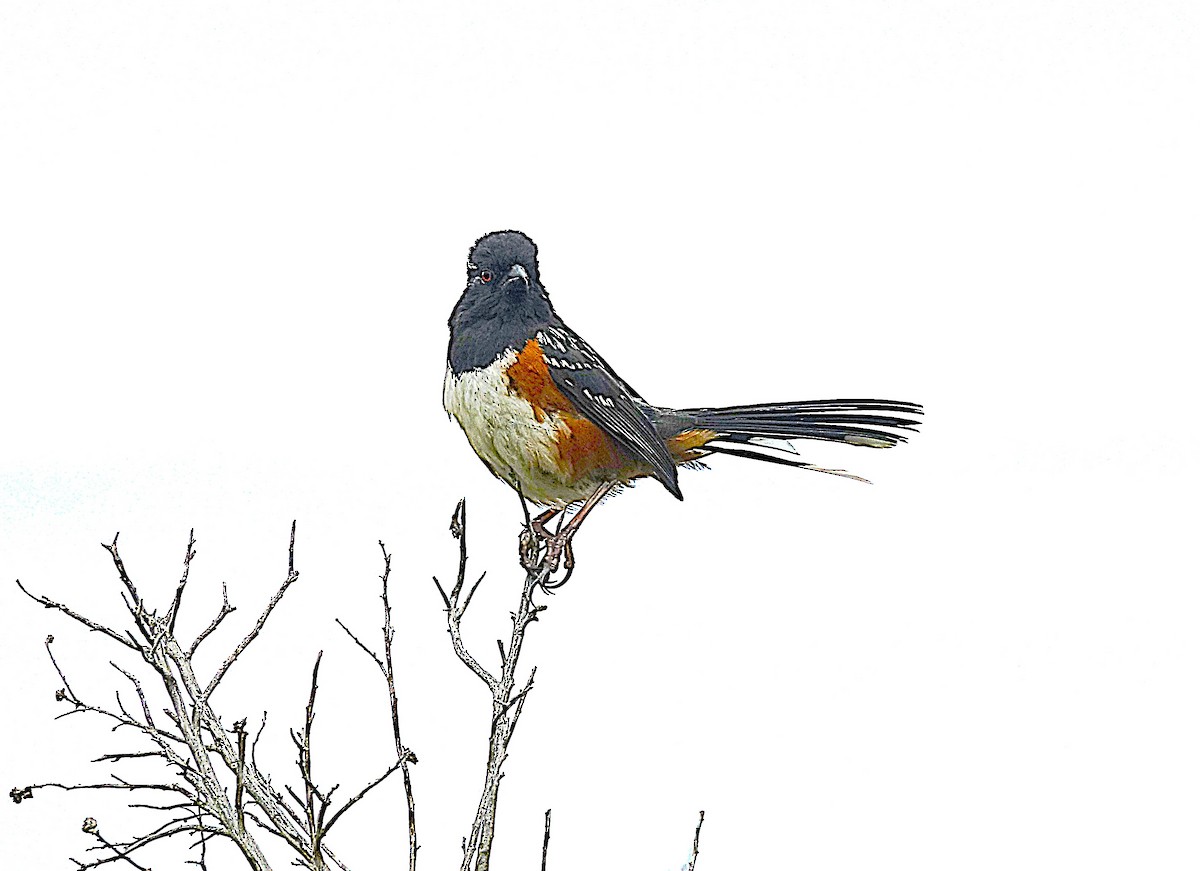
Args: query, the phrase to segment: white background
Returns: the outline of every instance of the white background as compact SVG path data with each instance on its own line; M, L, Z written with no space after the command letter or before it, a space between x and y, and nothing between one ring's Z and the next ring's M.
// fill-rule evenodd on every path
M874 486L724 457L683 478L684 504L648 483L602 506L576 541L582 566L531 633L525 659L539 674L507 762L495 869L531 869L539 862L543 809L554 807L551 869L673 871L686 864L698 809L707 810L698 869L1193 869L1200 863L1200 665L1195 558L1195 344L1200 133L1197 5L1165 2L543 3L247 2L7 3L0 9L0 278L2 282L0 548L3 690L1 786L106 776L86 761L129 740L79 716L54 724L56 678L40 646L48 632L79 694L107 703L124 650L22 599L12 578L106 620L120 620L119 590L101 543L119 530L128 567L155 603L168 601L191 526L199 539L182 631L195 633L214 613L223 579L237 607L199 665L213 669L284 576L288 523L297 518L300 580L217 696L227 722L272 711L260 750L281 782L292 777L286 727L300 724L312 657L325 649L316 774L348 794L386 765L391 734L379 674L332 622L339 615L375 641L380 537L395 553L404 736L421 758L414 771L424 869L455 868L481 780L489 710L485 688L453 658L431 574L452 575L456 551L446 527L455 500L469 497L472 569L489 573L466 624L469 642L489 664L518 592L516 499L474 457L439 405L448 313L463 285L467 248L485 231L518 227L539 241L543 279L559 309L650 401L681 406L867 394L926 403L928 424L911 445L889 452L805 444L805 457L872 477ZM91 843L78 824L91 813L111 838L132 832L120 798L48 792L0 812L0 858L12 869L64 868ZM405 848L398 778L346 817L332 841L354 869L400 868ZM171 851L154 868L183 867Z

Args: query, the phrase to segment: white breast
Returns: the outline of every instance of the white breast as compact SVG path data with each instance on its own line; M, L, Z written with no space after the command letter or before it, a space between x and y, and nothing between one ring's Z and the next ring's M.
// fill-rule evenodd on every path
M456 376L448 366L444 383L443 406L459 423L473 448L497 477L520 489L525 497L541 504L560 505L586 498L592 486L590 482L570 483L560 471L557 437L564 426L557 414L547 414L540 422L535 416L531 404L511 391L507 371L517 358L517 351L510 350L486 367Z

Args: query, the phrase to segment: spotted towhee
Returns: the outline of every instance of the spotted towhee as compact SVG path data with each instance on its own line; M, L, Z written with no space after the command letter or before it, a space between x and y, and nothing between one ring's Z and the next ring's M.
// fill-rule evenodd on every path
M674 409L648 404L590 346L558 317L540 280L535 243L521 232L493 232L477 240L468 257L468 284L452 312L443 406L457 419L474 450L495 476L514 487L523 498L550 508L533 522L534 529L571 563L570 538L588 512L613 488L641 477L654 477L677 499L682 499L676 469L718 452L841 475L794 458L787 440L813 439L886 449L902 441L918 422L898 415L920 415L920 404L874 399L814 400L716 408ZM584 502L571 521L554 536L543 525L566 506Z

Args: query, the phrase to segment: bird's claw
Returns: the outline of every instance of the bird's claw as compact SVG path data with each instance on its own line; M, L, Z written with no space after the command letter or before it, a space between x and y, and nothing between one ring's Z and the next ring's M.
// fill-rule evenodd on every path
M566 584L572 575L575 567L575 562L572 544L573 530L564 530L550 539L547 545L546 563L549 570L546 582L542 584L543 589L550 592ZM561 579L551 581L550 577L559 569L560 561L566 572Z

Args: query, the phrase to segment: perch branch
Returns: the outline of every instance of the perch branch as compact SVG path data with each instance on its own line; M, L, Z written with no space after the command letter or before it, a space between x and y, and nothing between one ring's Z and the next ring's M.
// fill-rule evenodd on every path
M528 524L522 534L521 562L527 573L517 608L511 615L512 628L507 646L499 639L497 645L501 655L500 673L496 675L485 669L466 647L462 634L462 618L482 580L482 576L464 593L468 557L466 504L463 500L458 503L451 519L450 530L459 543L459 558L455 583L449 593L435 577L435 582L446 606L447 626L453 648L459 659L487 685L492 697L492 714L484 785L469 835L463 839L463 855L459 871L489 871L495 831L496 810L503 765L508 755L508 747L528 696L533 686L536 669L532 670L521 689L516 690L516 673L527 630L547 606L535 604L533 597L536 589L543 588L554 570L545 548L539 548Z

